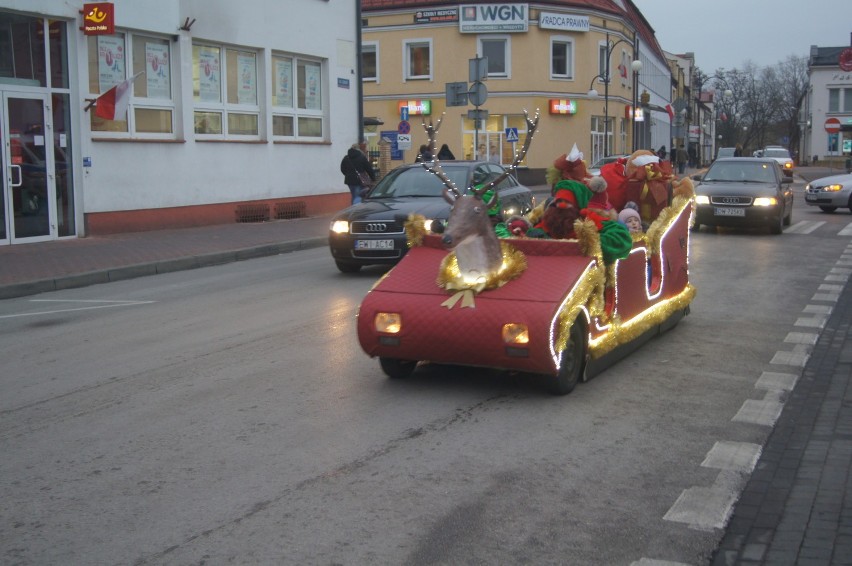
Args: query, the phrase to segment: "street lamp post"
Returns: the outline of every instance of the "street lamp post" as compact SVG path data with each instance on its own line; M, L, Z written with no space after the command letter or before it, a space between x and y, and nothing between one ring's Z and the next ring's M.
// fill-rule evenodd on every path
M609 115L608 108L610 73L610 58L613 51L618 44L623 43L629 43L624 38L612 43L610 41L610 35L607 31L606 36L606 51L604 73L599 74L592 78L588 95L594 97L599 95L598 91L591 87L596 79L603 79L604 85L604 157L609 156ZM635 131L635 109L636 89L635 84L636 80L636 76L642 67L642 63L637 59L638 47L637 40L634 36L633 51L633 60L631 63L631 67L633 74L634 85L633 92L633 106L631 109L634 116L631 121ZM634 134L634 146L635 144L635 132Z

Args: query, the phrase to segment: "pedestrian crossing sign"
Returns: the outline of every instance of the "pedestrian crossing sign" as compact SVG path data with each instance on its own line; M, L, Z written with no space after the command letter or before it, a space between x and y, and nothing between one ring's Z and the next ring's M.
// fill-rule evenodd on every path
M519 141L518 130L517 128L506 128L505 131L506 141L508 142L515 143Z

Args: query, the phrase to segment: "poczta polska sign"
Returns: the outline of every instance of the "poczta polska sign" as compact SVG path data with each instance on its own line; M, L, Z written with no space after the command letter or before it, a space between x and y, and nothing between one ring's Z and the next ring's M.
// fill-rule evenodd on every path
M83 5L83 26L81 28L85 35L113 35L115 31L114 20L114 4L107 2L100 2L98 3L87 3Z

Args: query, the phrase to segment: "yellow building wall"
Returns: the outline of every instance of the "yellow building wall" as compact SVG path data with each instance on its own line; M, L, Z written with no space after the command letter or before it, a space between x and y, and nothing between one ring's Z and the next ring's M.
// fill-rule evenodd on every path
M596 79L593 85L599 92L598 98L588 96L589 88L598 72L599 45L605 42L608 28L611 42L625 40L613 47L610 58L609 115L613 132L610 153L629 152L631 135L629 120L624 120L625 108L631 104L633 94L631 77L624 86L617 70L624 52L629 59L632 54L633 32L623 22L576 11L564 12L590 16L590 32L578 32L542 29L537 26L538 10L531 10L528 32L484 34L460 33L458 22L443 24L413 24L413 11L404 14L378 15L365 14L368 24L363 30L363 43L377 42L378 81L364 81L364 116L377 117L385 123L374 133L366 132L369 149L377 149L378 132L385 130L395 131L400 120L398 105L402 99L430 99L432 107L432 116L410 116L412 148L404 152L404 161L393 161L394 165L414 161L419 145L429 143L421 121L443 122L436 138L436 149L446 142L458 160L473 157L473 135L463 132L475 128L465 115L475 106L445 107L445 85L451 82L469 82L469 60L477 56L478 39L492 35L508 37L511 44L509 78L487 78L488 99L480 108L488 111L490 116L485 131L479 130L479 144L492 141L493 136L483 134L503 134L503 116L513 116L510 127L523 127L522 113L525 108L533 115L539 109L540 123L525 164L542 183L544 172L558 156L569 151L575 142L584 155L588 166L592 153L592 122L595 115L602 124L604 113L604 84ZM431 40L432 52L431 80L404 80L404 41ZM550 79L550 46L552 36L571 37L574 41L574 79ZM549 99L569 99L577 102L577 113L572 115L549 114ZM503 164L511 164L514 146L504 142L499 150ZM622 126L628 128L625 137L619 136Z

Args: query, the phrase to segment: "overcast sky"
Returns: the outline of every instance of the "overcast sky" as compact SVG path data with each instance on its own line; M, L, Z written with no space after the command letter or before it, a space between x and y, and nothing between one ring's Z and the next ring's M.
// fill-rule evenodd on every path
M662 49L671 53L695 52L695 64L705 73L711 74L719 68L742 68L744 62L750 60L760 67L770 66L783 61L790 55L808 57L811 44L821 47L849 46L852 29L852 0L633 0L653 28Z

